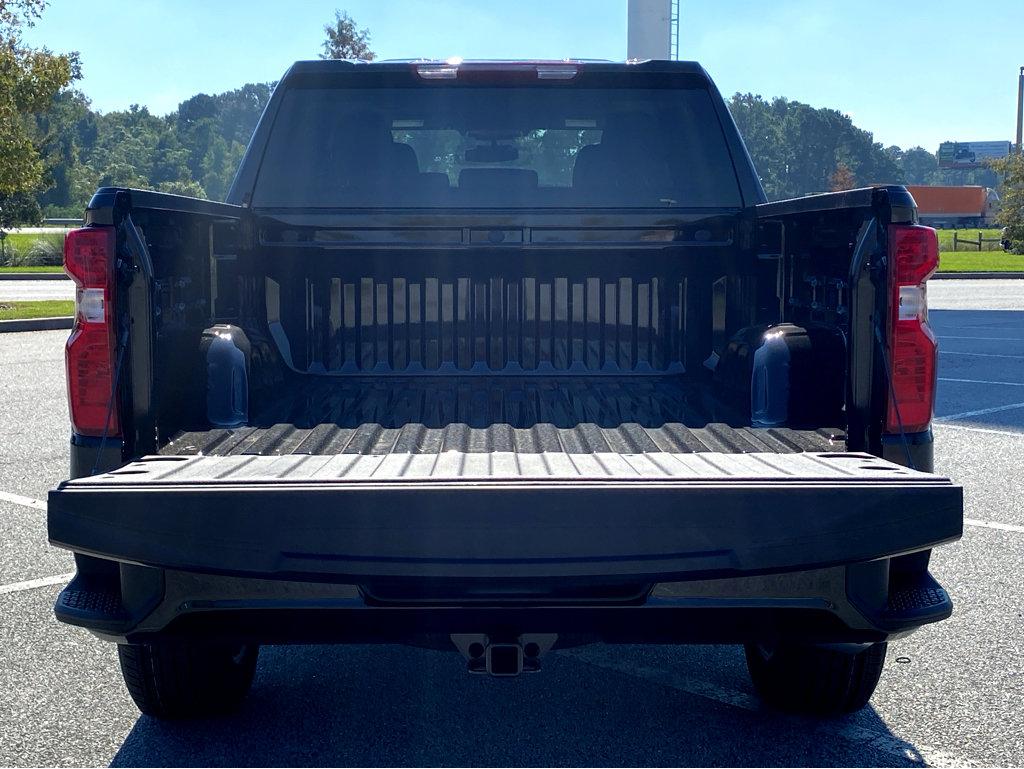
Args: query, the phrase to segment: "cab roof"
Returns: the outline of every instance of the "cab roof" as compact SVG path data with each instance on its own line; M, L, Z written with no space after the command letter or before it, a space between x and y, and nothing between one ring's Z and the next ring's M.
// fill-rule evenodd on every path
M287 74L324 74L363 69L367 71L407 71L412 68L451 67L479 70L515 70L533 66L552 67L561 66L570 67L575 66L580 72L628 72L693 74L708 77L700 63L689 61L646 60L613 61L597 59L536 59L510 60L463 59L454 57L447 59L397 59L366 61L362 60L305 60L294 62Z

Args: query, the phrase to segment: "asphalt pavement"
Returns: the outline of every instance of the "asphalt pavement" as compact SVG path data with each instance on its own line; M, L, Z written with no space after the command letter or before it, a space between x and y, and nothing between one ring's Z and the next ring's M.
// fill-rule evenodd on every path
M955 599L954 617L892 644L881 683L869 707L849 717L821 721L769 712L755 699L738 647L589 647L550 654L541 673L508 680L470 677L456 654L389 646L264 648L253 690L241 713L229 718L169 725L139 715L121 684L113 647L53 620L51 604L72 566L70 556L46 545L44 500L47 489L66 476L68 433L62 347L66 331L0 335L0 690L0 765L468 765L967 765L1024 764L1024 504L1024 281L942 281L930 285L931 317L941 345L936 431L936 469L965 485L968 523L963 541L936 551L932 570Z

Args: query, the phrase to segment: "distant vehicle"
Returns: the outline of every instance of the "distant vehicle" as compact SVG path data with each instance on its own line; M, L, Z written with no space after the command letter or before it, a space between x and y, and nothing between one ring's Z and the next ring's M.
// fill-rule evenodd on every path
M49 538L74 552L78 573L56 601L56 617L116 642L127 688L144 713L172 718L231 710L250 688L261 643L399 643L457 650L471 672L505 677L538 670L549 650L587 643L742 643L756 689L771 704L820 713L852 711L866 704L880 677L888 640L951 615L951 599L927 570L932 548L962 536L962 489L931 472L936 350L927 322L925 283L938 263L936 231L919 225L913 198L901 187L881 186L768 204L726 105L702 68L693 63L446 62L297 62L277 86L224 204L121 188L101 188L66 243L66 269L77 284L77 321L67 345L72 477L48 495Z
M914 198L921 223L938 228L969 228L990 227L994 221L1000 204L998 193L994 189L980 186L943 186L907 185L907 189Z

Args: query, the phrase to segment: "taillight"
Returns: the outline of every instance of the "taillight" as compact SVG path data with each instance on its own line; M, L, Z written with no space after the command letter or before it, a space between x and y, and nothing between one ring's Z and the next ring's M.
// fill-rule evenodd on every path
M932 420L936 382L937 342L928 325L926 282L938 267L939 255L936 231L932 228L916 225L889 225L889 244L891 303L889 333L891 389L886 420L886 431L892 433L902 430L909 433L925 431Z
M115 233L113 227L94 226L70 231L66 236L64 248L64 264L66 272L76 284L76 315L74 327L66 345L67 384L71 422L76 433L91 436L120 436L120 426L116 398L111 400L115 374L114 283L115 257Z
M443 62L416 63L413 68L419 77L426 80L455 80L488 83L527 83L539 80L573 80L578 75L579 69L577 63L571 61L497 62L464 62L457 57Z

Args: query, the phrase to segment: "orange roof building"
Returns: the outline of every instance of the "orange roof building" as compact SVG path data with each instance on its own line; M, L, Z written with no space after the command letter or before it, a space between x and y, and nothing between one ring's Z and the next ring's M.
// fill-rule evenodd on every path
M919 216L926 217L983 217L987 215L990 203L989 190L984 186L936 186L906 185L917 203Z

